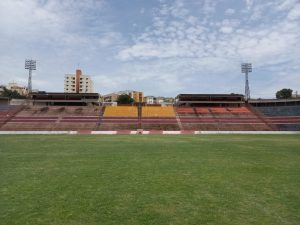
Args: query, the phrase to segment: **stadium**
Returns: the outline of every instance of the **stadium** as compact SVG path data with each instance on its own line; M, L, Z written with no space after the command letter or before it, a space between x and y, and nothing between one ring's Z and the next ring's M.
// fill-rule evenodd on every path
M25 104L17 105L0 104L1 121L0 126L0 179L1 183L0 196L0 224L251 224L299 224L299 163L300 99L269 100L265 99L246 101L243 94L178 94L173 105L164 105L141 103L134 103L127 105L107 105L99 103L99 95L95 93L44 93L31 93Z
M62 93L33 93L27 104L18 106L8 105L0 105L1 117L0 130L5 131L62 131L69 132L109 134L113 133L132 134L138 133L151 134L167 133L172 134L194 134L208 131L213 132L218 132L277 131L300 131L300 99L294 99L270 100L265 99L245 101L244 96L236 94L179 94L175 99L175 105L162 106L155 104L136 103L131 105L111 106L100 105L98 101L99 96L95 93L85 94L76 93L72 94Z
M1 0L0 8L0 225L300 225L300 94L300 67L300 0L233 1L189 0L19 0L9 1Z

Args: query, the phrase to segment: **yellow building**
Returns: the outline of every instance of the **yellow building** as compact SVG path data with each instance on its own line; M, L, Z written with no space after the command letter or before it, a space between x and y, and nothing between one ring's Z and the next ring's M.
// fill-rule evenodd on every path
M131 92L130 93L130 97L134 99L134 102L143 102L144 97L144 93L143 92L133 91Z
M8 85L6 87L8 90L15 91L21 95L27 95L28 91L27 93L27 87L16 84L18 83L13 82L12 83L8 83Z
M133 100L134 98L134 102L143 102L144 98L144 94L143 92L128 90L124 91L121 91L113 93L108 94L103 96L104 103L105 102L116 102L119 96L122 95L129 95Z

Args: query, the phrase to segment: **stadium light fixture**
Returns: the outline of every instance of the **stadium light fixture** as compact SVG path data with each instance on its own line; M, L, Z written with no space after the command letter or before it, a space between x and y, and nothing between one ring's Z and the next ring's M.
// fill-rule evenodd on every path
M250 98L250 90L249 86L248 73L252 72L252 64L250 63L242 63L241 66L241 72L244 73L245 73L245 99L247 102Z
M31 93L32 91L32 70L36 70L36 61L37 60L27 59L25 61L25 69L28 69L29 70L28 85L27 90L28 88L28 93Z

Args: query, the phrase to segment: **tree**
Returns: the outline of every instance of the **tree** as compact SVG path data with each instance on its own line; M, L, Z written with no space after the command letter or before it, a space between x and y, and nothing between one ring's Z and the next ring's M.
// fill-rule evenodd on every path
M276 92L276 98L279 99L285 99L292 98L292 94L293 90L291 89L283 88L285 89L282 89Z
M13 98L18 99L22 99L26 98L26 97L20 94L16 91L12 91L7 89L7 87L6 89L4 86L3 91L0 96L3 97L7 97L11 99Z
M130 104L134 102L134 99L129 96L130 95L125 94L123 95L118 96L117 103L120 104Z

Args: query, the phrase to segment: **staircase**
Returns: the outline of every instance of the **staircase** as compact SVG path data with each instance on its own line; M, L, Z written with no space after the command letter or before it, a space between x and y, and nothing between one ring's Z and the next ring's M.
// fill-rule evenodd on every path
M269 122L262 113L261 113L252 106L250 104L246 104L246 106L249 110L250 111L256 116L263 122L264 122L267 127L272 131L276 131L278 130L276 126L270 123Z
M173 107L176 118L176 120L181 131L182 129L183 131L183 127L178 114L177 115L176 109L177 108Z
M193 110L196 116L199 117L199 115L195 107L193 107Z
M5 118L5 119L1 121L0 125L0 129L9 121L17 114L25 108L25 106L24 105L20 105L18 106L14 109L8 112L8 116L6 117Z
M102 107L101 108L99 114L99 118L95 127L95 130L98 130L101 124L103 116L105 110L105 106L104 106Z

